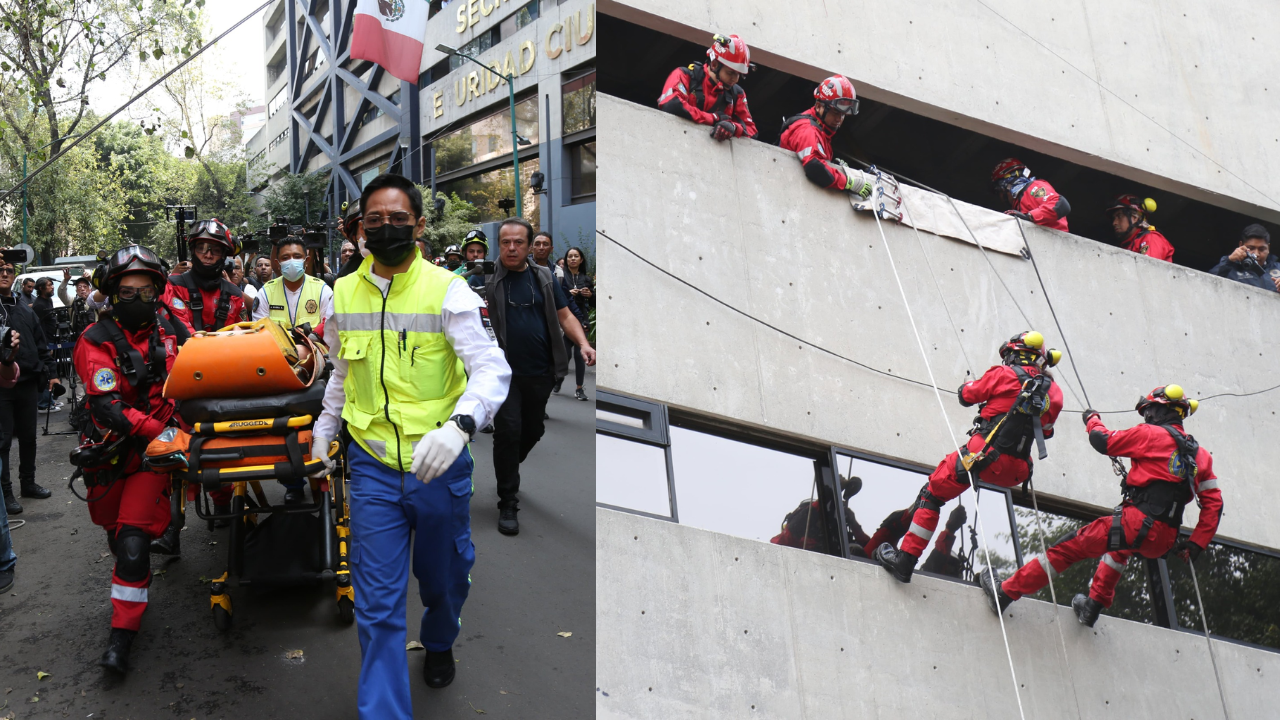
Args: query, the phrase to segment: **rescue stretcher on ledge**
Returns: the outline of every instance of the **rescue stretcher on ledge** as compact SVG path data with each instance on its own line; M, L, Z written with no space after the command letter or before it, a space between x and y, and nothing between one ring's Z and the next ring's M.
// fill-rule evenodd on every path
M346 624L354 621L354 597L349 568L349 510L346 493L346 465L340 442L332 442L327 450L337 467L329 477L309 478L324 469L324 461L310 456L313 423L321 412L325 386L331 371L324 347L311 337L308 325L288 332L270 320L233 325L213 333L197 333L182 348L165 384L165 396L177 401L179 414L191 433L170 427L147 447L146 462L154 469L172 474L172 524L184 527L186 502L194 502L196 515L212 529L216 523L229 522L227 570L210 584L210 609L219 630L229 629L232 616L230 588L248 585L288 585L335 581L338 618ZM270 504L261 482L269 480L310 486L312 503ZM213 495L230 490L230 500L221 511Z

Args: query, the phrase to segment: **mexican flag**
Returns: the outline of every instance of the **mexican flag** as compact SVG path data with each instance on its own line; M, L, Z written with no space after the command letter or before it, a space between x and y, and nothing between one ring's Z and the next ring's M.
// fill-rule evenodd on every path
M370 60L380 65L391 75L403 81L417 83L427 25L429 6L428 0L358 0L354 16L351 50L351 58Z

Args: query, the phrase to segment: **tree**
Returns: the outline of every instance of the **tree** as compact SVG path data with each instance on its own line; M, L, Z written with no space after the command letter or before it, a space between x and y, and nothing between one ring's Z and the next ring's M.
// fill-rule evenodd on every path
M327 216L329 171L325 170L302 174L287 174L278 182L269 187L264 193L266 210L274 221L286 216L291 224L301 224L318 222Z
M439 256L448 245L460 244L468 232L475 228L475 222L479 214L475 206L454 194L437 193L436 197L445 201L444 211L439 219L435 218L430 185L419 185L424 199L424 212L428 217L428 223L423 237L430 245L434 253Z

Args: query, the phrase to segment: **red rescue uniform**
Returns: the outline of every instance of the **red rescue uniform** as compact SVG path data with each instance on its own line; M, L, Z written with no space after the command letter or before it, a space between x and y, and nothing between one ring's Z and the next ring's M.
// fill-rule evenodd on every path
M823 188L843 190L847 183L847 178L840 165L833 161L832 138L835 132L822 123L815 108L811 108L805 112L785 120L779 146L795 153L802 164L806 177L811 181Z
M1160 260L1171 262L1175 251L1173 247L1165 237L1153 228L1134 227L1130 232L1128 236L1121 244L1122 248Z
M970 487L968 475L960 464L958 452L951 452L936 468L930 476L927 488L938 508L930 507L931 503L920 502L907 532L903 537L901 550L919 558L936 530L941 506ZM992 366L977 380L962 384L959 393L963 405L985 403L980 411L981 417L988 420L1009 411L1021 392L1023 384L1013 367L1006 365ZM1030 477L1032 462L1029 455L1025 458L1003 453L976 474L979 480L1002 487L1015 487ZM1048 407L1039 419L1045 438L1052 437L1055 422L1063 406L1063 393L1056 383L1051 383L1047 393ZM986 444L984 435L974 432L967 443L968 452L979 453ZM1024 366L1026 373L1034 378L1042 373L1033 366Z
M758 132L748 108L745 93L737 84L725 88L705 62L673 70L667 80L658 101L659 109L700 124L711 126L726 118L734 124L734 137L755 138Z
M214 331L226 326L251 319L251 313L246 306L242 290L224 279L220 279L219 284L212 289L204 289L192 270L182 274L169 277L161 302L177 320L183 323L190 332L203 331ZM195 316L193 312L193 298L198 292L199 297L197 303L200 307L200 316ZM225 302L225 311L220 311Z
M107 486L95 485L88 488L88 507L92 522L106 529L114 552L117 539L127 533L140 531L151 538L159 537L170 523L170 476L142 468L142 449L175 418L175 403L163 397L163 384L178 352L177 337L156 324L137 332L120 329L121 337L136 354L130 364L138 370L132 379L121 366L119 350L107 326L108 320L91 325L78 339L73 352L73 364L85 390L92 420L104 437L109 431L137 439L121 456L118 478ZM122 570L118 559L112 576L112 627L137 631L147 603L151 576L149 570L137 571ZM138 385L146 385L145 397L139 393ZM155 362L155 373L148 367Z
M1015 207L1017 211L1028 215L1035 224L1068 232L1068 225L1066 216L1071 209L1065 198L1061 197L1047 181L1036 178L1028 184L1017 197Z
M1036 592L1049 582L1047 574L1050 567L1055 575L1082 559L1101 558L1089 589L1089 597L1106 607L1111 607L1115 591L1129 558L1135 554L1148 558L1162 558L1176 543L1179 527L1160 520L1150 521L1150 516L1127 498L1119 510L1125 548L1116 550L1109 542L1114 516L1099 518L1049 548L1046 555L1038 555L1003 582L1002 589L1012 599ZM1170 433L1159 425L1143 424L1126 430L1109 431L1095 414L1087 424L1092 444L1102 453L1115 457L1127 457L1133 460L1125 484L1132 488L1146 488L1155 483L1184 483L1169 471L1171 460L1177 452L1177 444ZM1199 519L1190 540L1202 548L1207 546L1216 533L1223 505L1210 453L1202 447L1196 451L1196 474L1190 488L1201 507ZM1149 526L1144 536L1139 540L1144 525ZM1174 425L1179 433L1182 425Z

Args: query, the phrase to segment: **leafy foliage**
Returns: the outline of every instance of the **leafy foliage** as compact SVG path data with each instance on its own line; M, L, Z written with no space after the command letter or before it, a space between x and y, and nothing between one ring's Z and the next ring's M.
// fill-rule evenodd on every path
M321 171L303 174L286 174L279 181L264 192L265 207L272 218L287 217L290 223L299 224L319 222L328 210L327 192L329 180L329 171Z
M479 213L475 206L455 194L436 193L436 197L444 200L445 208L439 219L435 219L430 185L419 185L424 199L424 211L428 216L428 223L422 239L428 241L436 255L442 254L445 247L454 244L461 244L467 233L476 227L475 223Z

